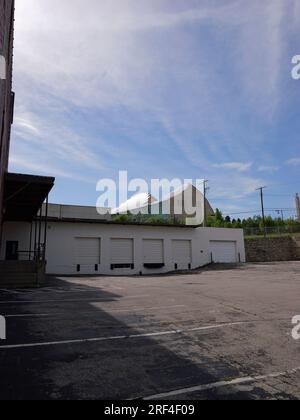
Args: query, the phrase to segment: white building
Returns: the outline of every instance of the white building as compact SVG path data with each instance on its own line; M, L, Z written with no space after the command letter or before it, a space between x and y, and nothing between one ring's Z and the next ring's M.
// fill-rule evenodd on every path
M68 275L129 275L163 273L179 270L185 270L194 269L215 262L233 263L240 262L245 262L245 253L243 230L206 228L181 225L145 225L113 223L109 214L100 217L95 208L72 206L49 205L48 218L47 224L42 220L42 231L46 231L47 241L47 247L45 251L47 264L46 269L47 274ZM28 249L34 253L32 224L23 222L7 222L4 226L3 237L4 243L17 243L19 259L28 259ZM6 260L5 247L1 251L0 260Z

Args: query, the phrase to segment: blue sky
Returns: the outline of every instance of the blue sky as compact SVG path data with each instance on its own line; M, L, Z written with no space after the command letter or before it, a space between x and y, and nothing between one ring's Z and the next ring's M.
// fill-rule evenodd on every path
M128 170L130 178L205 178L209 180L209 197L213 207L220 207L225 214L259 211L260 205L256 188L266 185L266 208L294 209L294 194L299 191L300 159L299 137L300 133L300 81L291 79L292 57L300 52L300 0L234 0L89 0L88 7L86 0L16 0L16 14L14 88L16 92L15 120L12 139L10 167L12 171L56 176L56 186L51 195L51 202L94 205L97 199L96 184L100 178L117 178L119 170ZM286 216L294 216L295 210L288 210Z

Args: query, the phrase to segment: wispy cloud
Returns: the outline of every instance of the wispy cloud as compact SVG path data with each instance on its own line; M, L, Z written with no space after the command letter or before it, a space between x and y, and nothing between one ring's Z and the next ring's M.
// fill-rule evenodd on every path
M280 170L280 166L272 165L262 165L258 167L258 171L261 172L265 172L274 173Z
M272 0L244 2L235 0L201 1L168 0L151 2L143 0L90 0L87 8L85 0L16 0L15 72L16 112L12 149L12 157L16 170L22 159L38 170L41 162L65 179L70 175L81 173L88 177L100 173L104 176L120 169L132 168L140 176L171 174L188 178L208 176L220 196L237 197L251 192L254 188L280 174L280 168L269 163L278 161L271 156L276 152L272 142L276 134L279 113L288 110L292 96L287 86L290 75L289 41L299 39L299 0ZM258 179L257 172L267 178L264 182Z
M17 107L14 130L14 140L12 152L12 160L16 150L25 142L28 148L31 148L36 153L38 147L42 156L47 155L47 159L54 161L62 166L68 163L87 167L90 169L99 170L103 169L104 165L96 152L92 150L91 144L90 144L62 120L58 118L53 119L53 114L43 115L42 116L37 113L29 112L24 112Z
M226 162L228 163L214 164L213 167L215 168L220 169L235 170L233 171L244 172L249 171L253 165L253 163L249 162L248 163L238 162Z
M173 43L168 37L168 45L163 41L158 49L155 40L155 30L164 31L179 30L182 44L191 43L190 30L200 29L208 24L226 34L232 31L236 34L231 45L241 57L233 63L235 72L242 84L240 93L263 111L270 112L270 106L277 104L281 93L279 89L282 53L284 46L284 1L274 0L265 2L255 1L248 4L233 1L217 6L204 1L201 7L192 8L187 5L183 10L175 7L162 8L162 3L158 2L153 6L144 2L138 9L135 2L125 0L112 2L91 0L88 9L82 0L47 1L41 4L39 0L17 0L17 27L19 35L16 39L16 48L19 56L16 65L24 76L38 80L56 94L77 104L107 106L119 103L127 105L159 108L166 105L161 101L162 96L153 95L169 78L190 76L190 82L196 81L201 83L202 93L199 105L214 101L214 89L205 71L188 66L189 50L177 48L179 39L175 36ZM216 84L220 76L210 65L205 36L197 39L199 51L202 51L200 62L214 72ZM175 51L174 65L169 61ZM80 41L71 34L80 33ZM184 62L188 65L182 68Z
M40 132L36 126L31 122L31 117L27 116L22 115L24 116L19 116L15 117L14 122L14 129L17 134L22 137L33 136L39 136Z
M214 198L223 199L227 201L227 205L232 203L228 203L228 200L232 200L234 205L237 205L236 201L243 199L250 198L254 195L257 195L257 190L260 186L268 184L265 179L243 174L241 174L238 176L234 176L230 173L225 174L215 172L209 179L210 193ZM243 201L243 206L245 203Z
M49 176L65 178L70 180L83 182L90 183L94 184L94 180L83 177L78 174L65 171L48 163L44 160L38 162L35 157L23 155L21 156L14 155L10 160L10 169L12 172L22 170L29 172L33 174L39 174Z
M300 157L298 158L294 158L286 161L286 164L292 166L300 166Z

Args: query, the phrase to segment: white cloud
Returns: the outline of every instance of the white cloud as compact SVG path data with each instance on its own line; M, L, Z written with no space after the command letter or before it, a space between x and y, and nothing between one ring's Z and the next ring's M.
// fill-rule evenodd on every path
M90 169L99 170L103 169L104 165L95 152L91 149L91 145L83 138L73 130L66 125L59 118L52 121L53 115L45 115L42 117L36 114L25 112L17 108L16 113L14 131L14 137L12 153L12 159L14 156L14 151L25 141L29 147L31 147L33 151L40 150L42 156L47 155L47 158L51 160L60 161L61 165L70 164L79 164Z
M300 166L300 158L295 158L291 159L287 161L286 162L287 165L294 166Z
M31 120L32 116L26 115L16 115L14 119L14 127L15 133L19 135L21 137L26 138L29 136L38 136L41 134L39 130L34 124Z
M240 172L244 172L248 171L252 168L253 164L254 163L248 162L249 163L237 162L227 162L229 163L215 164L213 166L214 168L221 169L225 169L232 170Z
M43 85L51 88L51 92L77 104L105 106L111 106L119 103L131 106L160 109L162 105L167 108L162 96L156 93L163 93L164 85L171 77L183 81L186 77L200 85L199 107L203 102L203 111L207 102L216 105L215 90L212 85L208 86L210 78L206 72L214 71L216 81L220 79L217 69L212 68L208 54L206 40L199 37L198 41L199 55L195 61L201 60L204 67L193 70L188 64L189 54L184 45L190 43L189 25L197 25L199 29L207 23L226 34L233 30L236 35L232 41L232 46L237 53L238 58L233 64L239 79L242 84L241 94L255 105L260 104L262 110L268 112L279 102L279 77L281 70L281 55L284 48L284 0L265 1L263 5L260 1L254 1L249 4L234 2L219 6L212 6L208 3L194 9L187 6L182 10L171 9L163 11L162 4L158 2L153 6L144 2L141 7L137 7L135 2L124 0L111 2L90 0L88 8L84 0L53 0L49 1L31 0L17 0L16 27L16 67L19 77L28 77L37 80ZM160 46L154 38L156 31L171 31L175 27L179 27L180 39L173 38L167 33L163 38ZM182 48L178 48L179 41Z
M95 119L99 110L109 113L119 109L121 120L124 108L138 115L130 123L138 125L139 115L163 128L166 135L162 140L170 143L170 148L178 148L190 165L201 169L201 176L213 167L217 170L219 193L236 196L260 185L259 180L242 176L254 166L246 161L258 151L265 140L254 135L252 141L241 139L242 119L250 110L265 123L266 117L273 117L280 105L283 92L281 82L287 33L298 30L297 21L292 10L298 10L298 0L290 0L290 8L285 8L286 0L212 2L203 0L201 6L192 8L196 2L179 2L115 0L89 0L88 7L86 0L16 0L15 68L16 118L13 157L23 155L30 160L30 150L40 150L40 156L47 155L48 164L64 175L66 163L82 170L108 169L101 152L105 151L111 160L120 154L120 162L129 162L136 149L121 148L113 141L102 138L102 133L92 135L79 133L69 114L71 107L94 113ZM227 170L239 171L239 180L226 179ZM224 79L229 72L226 66L230 66L231 79ZM140 146L145 141L141 133ZM142 158L147 164L147 155Z
M10 160L10 170L13 171L17 168L23 170L28 171L34 174L38 173L44 175L65 178L70 179L76 181L87 182L92 183L93 181L73 173L68 172L54 166L48 163L44 160L37 161L34 157L28 155L25 159L24 153L22 156L14 155Z
M266 172L273 173L277 172L280 168L280 166L270 165L262 165L258 167L258 171L261 172Z
M210 177L209 176L209 181L210 191L211 195L219 199L233 200L233 201L251 197L252 194L257 194L257 188L263 185L267 184L265 180L258 178L241 174L238 176L233 176L229 174L220 173L222 174L216 174Z

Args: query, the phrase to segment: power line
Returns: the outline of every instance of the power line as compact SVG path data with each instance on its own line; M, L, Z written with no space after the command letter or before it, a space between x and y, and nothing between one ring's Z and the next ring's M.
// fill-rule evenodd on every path
M262 211L261 210L260 208L259 210L245 211L236 212L232 213L229 213L225 211L224 214L231 216L233 215L250 214L257 214ZM295 212L295 210L294 208L290 208L288 209L280 209L281 210L285 212ZM270 211L275 212L278 210L278 208L274 208L270 209L271 208L265 208L266 211Z
M266 197L293 197L294 195L294 193L289 193L291 194L265 194Z

